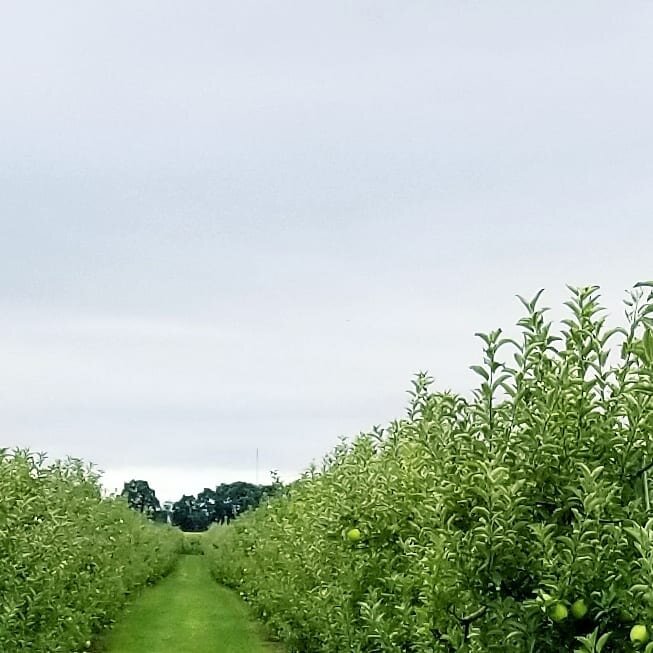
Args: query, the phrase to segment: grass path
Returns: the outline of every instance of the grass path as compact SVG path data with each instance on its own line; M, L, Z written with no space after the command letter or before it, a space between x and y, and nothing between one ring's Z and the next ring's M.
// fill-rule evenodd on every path
M112 653L279 653L281 649L265 641L257 624L253 622L247 608L234 593L216 584L210 577L204 555L181 555L176 570L155 586L146 590L127 611L108 636L102 650Z

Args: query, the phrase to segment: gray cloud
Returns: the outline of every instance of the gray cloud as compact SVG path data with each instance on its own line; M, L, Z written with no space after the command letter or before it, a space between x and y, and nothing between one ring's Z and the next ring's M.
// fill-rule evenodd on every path
M16 3L5 8L0 33L0 422L3 442L87 457L107 469L109 482L138 468L177 492L201 464L204 475L252 474L252 451L259 446L264 469L278 468L290 477L347 435L400 415L412 373L428 367L440 386L467 392L475 379L466 367L480 357L473 332L514 324L520 313L514 293L529 295L546 286L549 305L565 299L564 284L600 283L615 320L625 288L650 274L653 91L650 79L652 6L580 2L557 6L412 2L122 2L109 3Z

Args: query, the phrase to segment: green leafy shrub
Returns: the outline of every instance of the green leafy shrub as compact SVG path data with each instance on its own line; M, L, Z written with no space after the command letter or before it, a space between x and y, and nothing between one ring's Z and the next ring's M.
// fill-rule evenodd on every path
M634 624L653 625L653 522L648 491L648 473L653 464L653 282L638 284L626 300L627 326L607 330L596 287L570 289L569 314L556 331L536 297L530 302L520 298L526 310L516 338L503 338L500 330L480 335L484 351L483 364L473 367L481 384L470 398L430 390L432 380L423 372L416 376L406 417L338 446L318 468L314 466L278 496L229 527L213 527L205 537L214 576L239 590L294 652L557 653L561 651L633 651L629 633Z
M9 454L6 450L0 450L0 652L11 653L26 651L37 653L69 653L82 650L93 636L110 623L130 594L143 585L154 582L169 571L177 556L181 535L168 527L153 523L128 508L124 499L102 498L97 476L79 461L73 460L46 465L43 456L24 451Z

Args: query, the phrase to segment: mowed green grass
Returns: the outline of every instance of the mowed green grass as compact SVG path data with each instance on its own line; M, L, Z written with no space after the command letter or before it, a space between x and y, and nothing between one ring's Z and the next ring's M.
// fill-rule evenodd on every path
M210 577L204 555L181 555L176 570L155 586L146 590L128 609L105 640L102 650L111 653L278 653L283 649L264 640L260 627L252 618L247 607L235 593L220 586Z

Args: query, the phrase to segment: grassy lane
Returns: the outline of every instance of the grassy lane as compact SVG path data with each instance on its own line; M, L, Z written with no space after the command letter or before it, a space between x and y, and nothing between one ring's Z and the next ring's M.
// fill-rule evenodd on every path
M282 649L264 641L259 627L252 620L247 608L234 593L219 586L210 578L204 555L182 555L175 571L154 587L145 591L128 610L107 638L102 650L111 653L277 653Z

